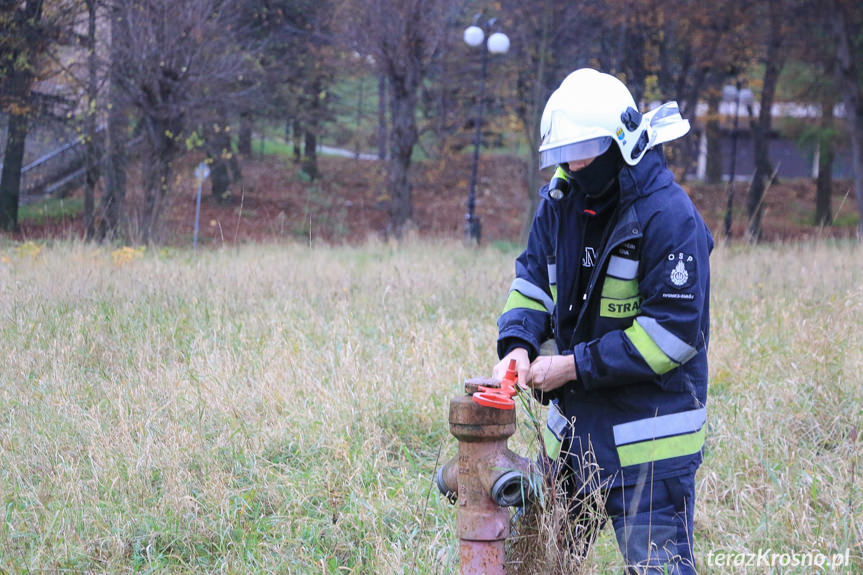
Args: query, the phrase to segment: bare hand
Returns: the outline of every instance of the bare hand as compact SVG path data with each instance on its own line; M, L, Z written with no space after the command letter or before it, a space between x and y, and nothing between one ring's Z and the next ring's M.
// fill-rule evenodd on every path
M516 369L518 376L518 386L525 389L530 368L530 363L528 351L523 348L515 348L506 355L493 369L492 375L494 380L501 381L506 373L511 359L516 359Z
M548 392L558 388L568 382L577 379L574 355L553 355L551 356L538 356L530 366L527 383L530 387L541 391Z

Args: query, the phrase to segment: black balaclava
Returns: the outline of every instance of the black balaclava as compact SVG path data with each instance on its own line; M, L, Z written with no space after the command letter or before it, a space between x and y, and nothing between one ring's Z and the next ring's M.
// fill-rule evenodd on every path
M615 182L624 162L618 146L612 143L607 151L595 159L586 167L574 172L569 171L567 163L562 165L573 186L573 190L583 194L589 198L598 199L614 187Z

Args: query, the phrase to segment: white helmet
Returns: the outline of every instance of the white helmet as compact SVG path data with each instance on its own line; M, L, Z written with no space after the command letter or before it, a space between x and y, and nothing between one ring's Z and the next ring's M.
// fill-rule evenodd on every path
M623 83L613 76L583 67L568 75L550 97L542 114L541 123L540 168L598 156L605 152L613 141L617 143L624 161L630 165L636 165L647 151L655 145L683 136L690 128L688 120L682 119L676 102L669 102L643 115L639 113L632 95Z

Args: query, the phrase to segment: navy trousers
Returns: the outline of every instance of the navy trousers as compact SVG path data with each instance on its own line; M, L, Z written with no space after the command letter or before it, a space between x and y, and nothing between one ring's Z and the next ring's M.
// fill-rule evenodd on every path
M696 575L693 553L693 512L695 497L695 472L664 479L649 479L649 465L645 465L645 480L629 485L604 490L601 497L584 494L584 484L577 480L571 469L558 476L564 490L572 497L570 510L573 523L578 526L578 532L588 534L586 544L577 553L585 553L608 519L612 522L618 544L626 565L625 575ZM604 509L597 509L599 499L604 501Z
M626 575L696 575L693 551L693 508L695 496L695 481L694 472L686 475L644 482L639 485L621 487L608 490L605 506L606 513L612 522L618 544L627 566Z

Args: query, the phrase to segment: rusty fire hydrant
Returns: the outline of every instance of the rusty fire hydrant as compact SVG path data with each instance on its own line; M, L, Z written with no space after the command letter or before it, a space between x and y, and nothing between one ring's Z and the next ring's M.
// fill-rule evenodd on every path
M516 430L515 409L499 409L479 404L471 399L480 386L496 386L494 381L486 379L472 379L465 382L466 395L456 396L450 401L449 416L450 432L458 439L458 455L439 468L436 479L439 489L451 502L457 503L457 534L460 540L460 563L462 575L503 575L505 571L505 541L510 533L510 506L523 505L531 498L530 476L532 465L528 459L515 454L507 448L507 440Z

